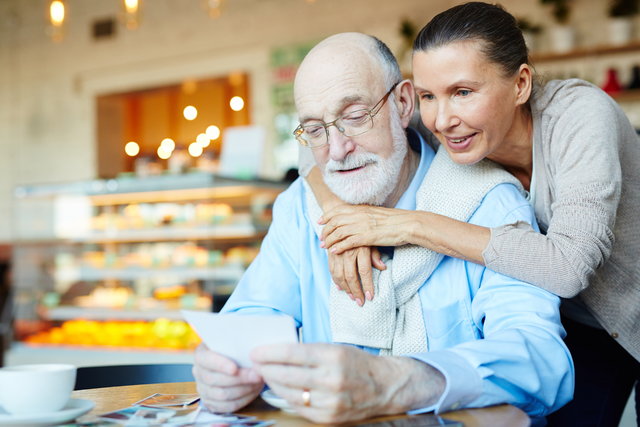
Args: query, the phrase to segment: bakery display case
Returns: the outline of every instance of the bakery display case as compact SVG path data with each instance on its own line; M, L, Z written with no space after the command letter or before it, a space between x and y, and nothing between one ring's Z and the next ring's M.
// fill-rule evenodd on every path
M199 339L182 319L180 309L218 312L255 256L271 222L273 201L288 184L258 180L244 181L203 173L141 178L129 176L111 180L99 180L61 185L21 187L15 190L15 213L16 235L13 255L15 295L15 328L17 342L22 346L49 347L102 348L191 351L198 345Z

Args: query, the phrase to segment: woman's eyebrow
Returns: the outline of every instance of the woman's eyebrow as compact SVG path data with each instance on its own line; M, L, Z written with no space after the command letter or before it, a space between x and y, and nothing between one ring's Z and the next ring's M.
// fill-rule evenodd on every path
M454 82L447 86L446 90L447 92L457 87L476 86L480 85L481 83L479 82L465 79L461 79ZM429 90L418 85L414 82L414 91L418 92L419 91L429 91Z

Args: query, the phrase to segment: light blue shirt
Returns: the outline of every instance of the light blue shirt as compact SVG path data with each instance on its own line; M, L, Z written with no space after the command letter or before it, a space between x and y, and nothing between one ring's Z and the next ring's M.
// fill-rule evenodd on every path
M460 408L510 403L524 410L536 423L544 424L543 416L565 405L573 397L574 371L571 356L562 339L566 334L560 322L558 297L542 289L496 273L480 265L446 256L419 291L429 348L429 352L409 355L438 369L446 379L445 391L435 405L411 412L418 413L433 411L439 413ZM250 314L286 314L293 317L299 327L303 326L303 342L333 342L329 314L329 289L331 281L327 255L313 229L306 207L304 186L298 179L275 201L272 225L263 242L258 256L248 269L222 311ZM494 227L523 220L537 226L532 208L513 185L505 184L496 187L486 195L481 205L468 222L485 227ZM397 204L396 208L415 210L417 191L435 155L432 149L421 139L421 157L419 167L409 187ZM364 349L377 354L377 349Z

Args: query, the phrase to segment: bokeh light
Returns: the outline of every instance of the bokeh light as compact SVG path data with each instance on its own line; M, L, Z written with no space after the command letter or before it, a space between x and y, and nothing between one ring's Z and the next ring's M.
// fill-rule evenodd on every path
M216 140L220 135L220 131L218 127L213 125L207 128L206 133L210 140Z
M202 148L207 147L210 143L210 139L206 134L202 133L197 136L196 141Z
M183 112L184 116L187 120L194 120L197 116L198 113L196 108L193 106L187 106L184 110Z
M203 150L202 146L196 142L190 144L188 150L190 155L194 157L198 157L202 154Z
M171 153L175 148L175 143L172 139L168 138L165 138L161 143L161 148L166 152Z
M239 111L243 109L244 105L244 101L241 97L237 96L234 96L230 101L230 105L231 109L235 111Z
M137 12L138 6L138 0L124 0L125 6L126 9L128 13L133 14Z
M51 21L54 26L59 26L63 23L65 14L65 10L64 5L62 1L56 0L51 3L50 7L50 11Z
M160 146L157 151L158 156L162 159L167 159L171 156L171 152L166 151Z
M135 142L131 141L132 142L128 142L125 146L125 153L130 156L135 156L139 153L140 149L139 145Z

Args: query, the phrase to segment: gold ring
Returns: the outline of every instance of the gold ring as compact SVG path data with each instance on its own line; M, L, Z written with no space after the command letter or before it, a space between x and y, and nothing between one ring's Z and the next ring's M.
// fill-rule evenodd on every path
M302 395L302 399L304 406L309 407L310 405L310 391L308 390L303 390Z

